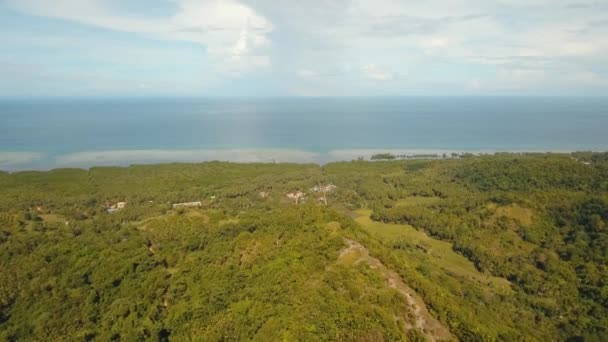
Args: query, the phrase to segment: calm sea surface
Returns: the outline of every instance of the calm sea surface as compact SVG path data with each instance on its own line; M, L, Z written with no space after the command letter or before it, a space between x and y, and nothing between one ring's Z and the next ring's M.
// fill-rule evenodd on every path
M579 98L445 97L441 98L317 98L267 99L170 99L72 100L0 101L0 169L12 170L66 166L118 165L140 162L192 161L214 159L242 161L323 161L335 159L349 159L359 154L370 153L377 150L412 151L543 151L608 150L608 98Z

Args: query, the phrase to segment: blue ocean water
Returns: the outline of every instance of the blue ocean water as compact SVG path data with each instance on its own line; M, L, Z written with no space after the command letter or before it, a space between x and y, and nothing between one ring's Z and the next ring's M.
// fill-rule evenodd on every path
M0 169L11 170L68 166L83 166L163 161L192 161L208 159L223 159L222 151L226 152L226 159L249 161L272 159L282 161L307 161L348 158L360 153L378 150L414 151L421 150L474 151L563 151L608 149L608 97L409 97L405 98L291 98L269 99L152 99L0 100Z

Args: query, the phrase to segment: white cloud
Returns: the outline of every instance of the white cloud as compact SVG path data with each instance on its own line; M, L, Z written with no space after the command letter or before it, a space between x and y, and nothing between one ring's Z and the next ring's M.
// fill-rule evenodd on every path
M467 86L472 89L477 90L483 89L484 85L484 82L479 79L472 79L467 82Z
M423 38L420 43L421 46L423 50L426 54L432 54L448 46L449 44L448 40L442 37L430 37L428 38Z
M593 72L587 71L578 71L580 72L575 72L572 76L573 81L577 83L582 85L595 86L600 86L604 87L608 86L608 78L602 77L598 74Z
M102 0L55 0L51 3L47 0L7 0L8 4L20 11L34 15L62 19L118 31L142 34L152 38L190 42L203 45L213 58L215 63L221 65L225 70L241 72L269 65L270 59L265 53L263 49L271 44L268 35L273 29L273 25L265 18L249 7L232 0L174 0L177 10L165 17L137 17L112 8Z
M450 1L432 0L421 2L386 0L369 1L365 0L342 1L338 7L332 1L314 0L307 2L249 0L251 5L277 17L288 14L295 19L283 21L280 29L297 34L297 49L283 63L292 63L300 78L312 78L306 73L302 73L298 65L323 65L323 69L334 69L346 64L366 66L362 68L350 68L351 75L363 71L366 76L375 80L397 79L394 75L408 74L408 80L398 79L403 86L410 80L418 83L440 77L454 84L465 84L471 79L477 79L479 84L509 83L511 88L530 88L516 83L525 79L532 80L531 85L541 87L553 81L567 70L587 68L591 66L601 67L608 54L608 12L598 8L598 2L574 6L568 0L525 0L503 1L461 0ZM548 78L540 72L555 74ZM371 65L366 61L375 61ZM486 89L480 86L472 88Z
M381 81L388 81L393 79L393 74L381 68L374 64L367 64L362 67L362 70L366 77L367 77L374 80Z
M318 76L318 72L308 69L299 69L297 73L299 77L304 78L313 78Z
M3 0L16 8L26 13L72 21L119 31L136 33L149 38L190 42L204 46L209 55L208 62L198 76L211 90L218 83L235 81L224 74L243 76L253 70L273 70L266 74L269 87L297 93L330 95L369 94L371 90L404 94L416 87L433 93L436 84L444 84L442 91L455 85L468 85L468 90L549 88L556 84L579 82L596 87L596 93L607 87L602 80L608 55L608 6L601 1L535 0L486 1L482 0L424 1L374 0L306 0L165 0L175 7L164 16L135 16L110 6L107 0ZM135 55L130 59L150 64L142 53L122 53L107 53L105 57L112 65L131 62L117 61L124 55ZM168 65L181 59L168 53L154 55ZM92 49L81 53L86 58L100 54ZM356 82L362 75L376 82ZM584 71L600 76L600 81L591 79Z

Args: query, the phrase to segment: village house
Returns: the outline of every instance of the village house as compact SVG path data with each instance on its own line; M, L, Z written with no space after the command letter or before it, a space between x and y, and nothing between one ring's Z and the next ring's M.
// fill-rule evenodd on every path
M338 187L332 184L327 184L329 185L317 185L311 188L310 190L313 192L319 192L326 193L334 191L334 190Z
M194 202L178 203L173 204L173 208L191 207L200 207L202 206L202 202L198 201Z
M295 200L295 203L298 204L300 200L304 198L305 197L305 193L304 193L300 191L296 192L292 192L287 194L286 196L291 199Z
M107 207L106 211L109 213L113 213L126 208L127 203L125 202L117 202L116 204L112 204L108 202L106 202L106 207Z
M337 188L336 186L332 184L327 184L329 185L317 185L309 189L313 192L317 193L317 200L327 205L327 198L326 194L333 191Z

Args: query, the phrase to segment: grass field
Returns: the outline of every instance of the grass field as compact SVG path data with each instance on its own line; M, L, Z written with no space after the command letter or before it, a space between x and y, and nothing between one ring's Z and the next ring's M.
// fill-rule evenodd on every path
M489 205L488 207L495 210L495 214L496 218L505 217L514 220L519 223L523 225L527 226L531 225L534 221L534 214L532 210L527 208L523 208L516 204L511 204L513 205L503 206Z
M417 268L424 273L437 273L458 279L462 281L472 281L489 285L497 294L512 294L511 283L504 278L494 277L478 271L470 260L453 251L451 243L435 239L409 225L397 224L387 224L374 221L370 219L371 210L365 209L355 210L355 219L361 226L365 230L389 245L397 243L407 244L408 248L401 250L408 255L408 260L418 263Z
M62 223L66 222L66 218L64 216L57 214L43 214L39 216L41 217L44 222L49 223Z

